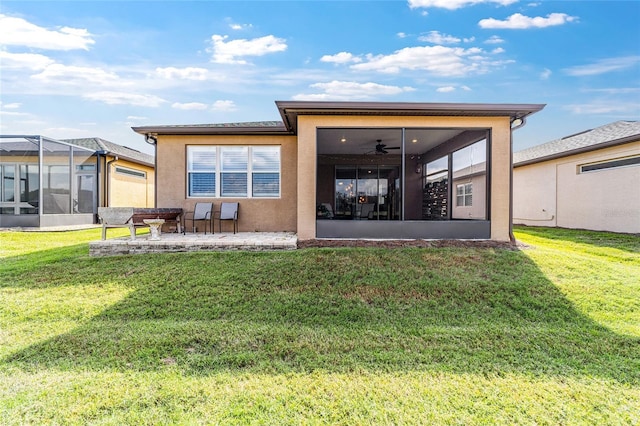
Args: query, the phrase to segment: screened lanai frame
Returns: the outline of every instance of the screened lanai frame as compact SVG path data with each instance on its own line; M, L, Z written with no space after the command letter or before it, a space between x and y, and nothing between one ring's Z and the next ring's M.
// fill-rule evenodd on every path
M441 128L394 127L390 128L317 128L317 201L316 232L317 238L429 238L489 239L491 235L490 200L490 188L491 128ZM449 165L442 175L445 181L445 203L440 217L428 216L427 183L429 179L427 165L443 157ZM366 173L378 177L378 188L389 188L372 195L358 189L363 183L361 175ZM338 197L340 185L356 188L350 209L343 208ZM380 181L380 168L395 167L398 171L393 182L386 180ZM470 203L472 196L463 192L461 197L456 192L468 190L473 186L476 194L474 206L465 206L464 202ZM333 200L327 182L333 165ZM473 152L479 157L475 161L459 158ZM344 151L349 143L353 143L351 151ZM375 147L384 143L383 153ZM388 197L394 189L398 195ZM368 216L362 214L367 206ZM350 179L345 169L353 175Z
M98 203L98 153L90 149L39 135L0 135L0 227L47 227L94 224Z

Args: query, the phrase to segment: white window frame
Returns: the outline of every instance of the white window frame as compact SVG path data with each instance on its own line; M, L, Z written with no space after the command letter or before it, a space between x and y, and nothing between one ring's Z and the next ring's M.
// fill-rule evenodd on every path
M244 198L267 199L277 199L281 198L282 175L281 170L282 164L281 145L187 145L186 166L186 197L190 199L207 198L225 198L229 199ZM277 173L278 177L278 193L273 195L253 195L253 176L265 173ZM258 149L268 148L277 149L278 161L278 165L277 169L253 171L254 162L253 153L254 148ZM223 190L222 185L222 175L225 173L245 173L247 186L246 195L237 194L229 195L222 195ZM224 170L222 155L222 151L229 148L246 149L247 161L247 165L246 170ZM194 173L214 173L215 177L215 193L198 194L194 195L191 194L190 175ZM192 160L193 153L199 150L209 150L215 152L215 162L209 170L194 170Z
M473 203L472 199L473 195L473 185L471 181L466 183L458 184L456 186L456 207L470 207ZM462 194L457 193L459 188L462 188ZM462 203L460 203L460 197L462 197ZM467 197L469 197L469 202L467 202Z

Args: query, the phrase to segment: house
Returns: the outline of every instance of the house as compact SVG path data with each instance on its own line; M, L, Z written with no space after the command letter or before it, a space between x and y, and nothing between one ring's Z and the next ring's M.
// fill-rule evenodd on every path
M640 121L618 121L612 123L536 146L514 153L514 163L513 180L514 184L513 221L517 224L596 230L629 233L640 233Z
M154 207L154 157L99 138L59 140L37 135L0 135L0 227L47 227L91 224L96 223L97 207L108 206Z
M511 151L512 129L523 124L526 117L542 109L545 105L501 104L469 104L276 101L282 121L222 124L141 126L132 128L156 147L157 207L179 207L192 211L196 202L204 200L216 203L227 201L240 202L239 229L246 231L294 231L300 240L319 238L443 238L511 240ZM459 188L455 182L466 168L473 168L474 184ZM468 203L466 214L458 218L452 205L459 202Z
M93 138L65 139L63 141L79 146L85 147L101 153L100 158L101 163L99 169L103 171L100 183L102 185L100 206L119 207L155 207L155 160L154 156L97 137Z

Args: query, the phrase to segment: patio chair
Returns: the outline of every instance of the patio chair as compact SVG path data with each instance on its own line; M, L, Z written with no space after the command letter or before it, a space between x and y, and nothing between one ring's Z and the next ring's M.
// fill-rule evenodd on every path
M365 203L361 205L361 207L359 217L361 219L371 219L373 218L374 208L375 207L374 203Z
M189 211L184 214L184 219L183 234L186 234L187 221L192 221L192 227L194 234L197 230L196 226L196 222L203 221L205 222L204 227L204 232L206 236L207 221L208 222L212 234L214 234L213 223L213 203L204 203L200 202L195 205L194 211Z
M233 229L234 235L238 230L238 215L239 203L222 203L221 207L219 212L217 212L219 221L219 228L222 233L222 220L229 220L233 221Z

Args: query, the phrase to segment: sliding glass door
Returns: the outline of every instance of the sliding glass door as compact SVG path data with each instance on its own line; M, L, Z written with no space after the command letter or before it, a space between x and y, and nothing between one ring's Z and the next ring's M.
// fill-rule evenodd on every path
M400 186L400 167L391 165L377 165L372 165L335 166L335 203L336 209L335 214L330 218L346 220L400 220L401 197Z

